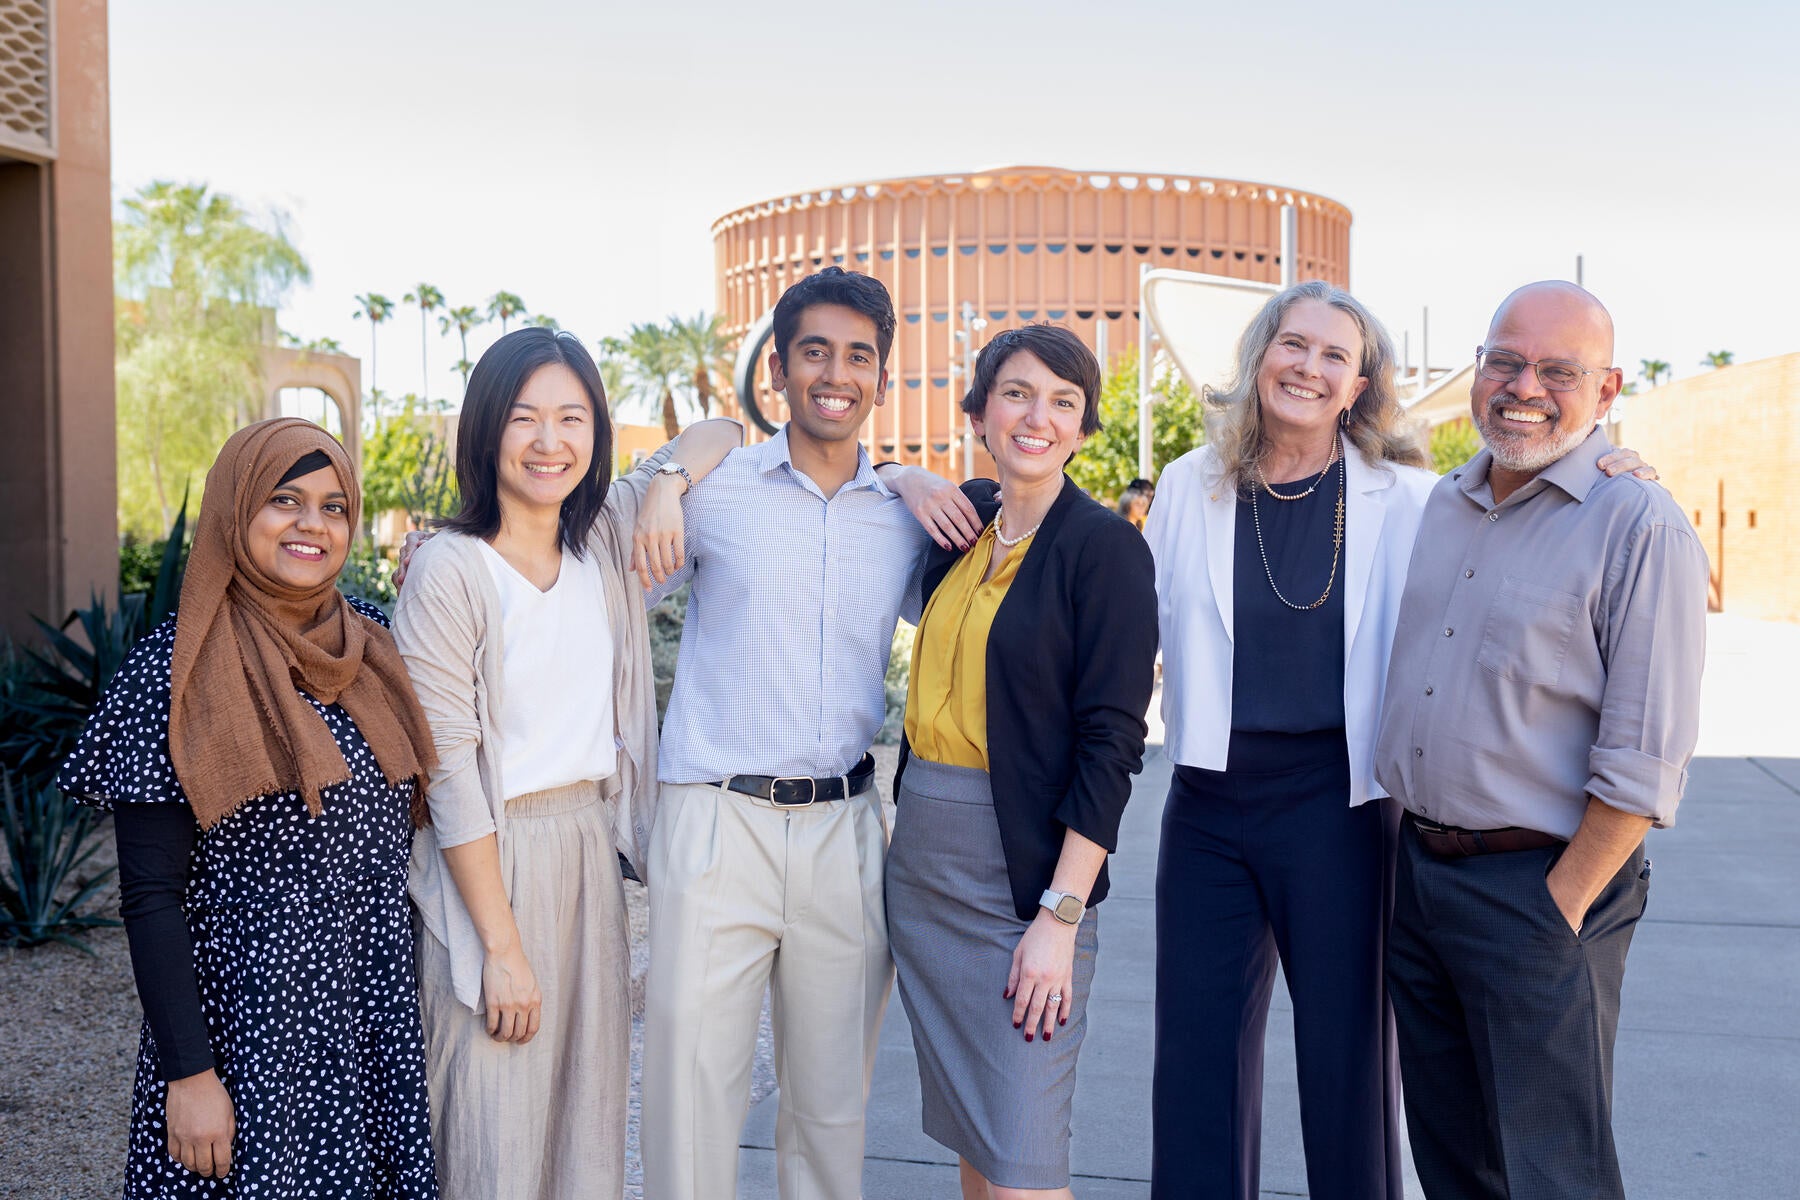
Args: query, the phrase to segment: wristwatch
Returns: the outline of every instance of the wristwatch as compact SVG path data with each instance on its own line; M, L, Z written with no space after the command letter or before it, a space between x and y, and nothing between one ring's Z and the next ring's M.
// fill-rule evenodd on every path
M678 476L685 481L686 490L691 490L694 484L692 477L686 468L680 464L672 461L666 461L657 467L656 474L661 475L673 475Z
M1039 899L1040 906L1048 910L1058 921L1071 926L1078 925L1085 913L1085 907L1082 899L1072 894L1046 889Z

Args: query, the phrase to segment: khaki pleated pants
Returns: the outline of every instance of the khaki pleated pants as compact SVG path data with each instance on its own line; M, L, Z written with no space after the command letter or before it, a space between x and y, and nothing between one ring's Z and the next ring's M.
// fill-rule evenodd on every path
M526 1045L496 1042L486 1032L485 1015L472 1012L453 995L448 951L422 927L417 933L421 1010L424 1020L433 1143L443 1200L614 1200L622 1194L630 1048L629 953L622 885L611 834L610 811L593 783L584 783L515 798L507 803L507 833L500 847L502 872L525 952L543 996L540 1032Z
M764 987L771 988L779 1111L776 1132L779 1187L783 1200L855 1200L860 1194L864 1140L864 1113L880 1027L893 976L886 931L882 879L887 833L877 791L802 809L782 809L712 785L665 785L649 852L651 924L642 1089L642 1151L646 1200L727 1200L736 1194L739 1144L746 1110Z

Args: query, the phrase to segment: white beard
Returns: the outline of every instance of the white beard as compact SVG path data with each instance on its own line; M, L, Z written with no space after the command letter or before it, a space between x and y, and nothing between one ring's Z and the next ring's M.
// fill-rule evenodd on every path
M1503 407L1529 408L1533 411L1539 411L1535 406L1501 403L1506 394L1502 392L1492 400L1475 420L1477 428L1495 463L1505 470L1526 474L1535 474L1563 457L1584 441L1589 431L1577 430L1557 431L1545 437L1527 435L1523 437L1511 430L1499 425L1498 408ZM1560 408L1549 417L1549 422L1556 422L1560 417Z

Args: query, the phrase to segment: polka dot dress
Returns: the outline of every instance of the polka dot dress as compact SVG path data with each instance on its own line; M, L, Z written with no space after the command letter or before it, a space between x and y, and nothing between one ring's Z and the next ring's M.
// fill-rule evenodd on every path
M165 1088L148 1024L142 1034L133 1102L125 1197L436 1197L423 1050L406 891L412 785L388 786L369 747L342 708L313 703L352 769L349 782L323 790L323 815L312 819L295 792L254 798L198 838L184 904L212 1049L237 1113L233 1170L221 1181L196 1176L168 1157L164 1118ZM61 775L63 789L92 804L187 803L169 758L167 740L173 619L139 642L115 677ZM386 624L379 611L358 603L358 610Z

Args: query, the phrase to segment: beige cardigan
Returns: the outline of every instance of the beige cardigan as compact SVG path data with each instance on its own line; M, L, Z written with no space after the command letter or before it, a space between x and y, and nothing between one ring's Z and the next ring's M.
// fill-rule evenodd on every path
M492 833L504 842L506 792L501 779L502 746L494 714L501 704L502 656L499 595L474 537L445 531L418 548L394 612L393 633L430 724L439 762L431 774L428 796L431 824L417 832L412 847L409 890L426 930L449 950L454 994L474 1012L481 1012L481 975L485 951L445 861L442 848L468 843ZM667 447L638 468L612 482L602 514L587 538L587 552L598 557L614 650L613 692L618 773L602 783L602 794L613 804L614 842L643 879L658 786L655 700L646 615L637 580L630 570L633 525L656 465L670 453ZM571 678L567 684L577 696L589 681Z

